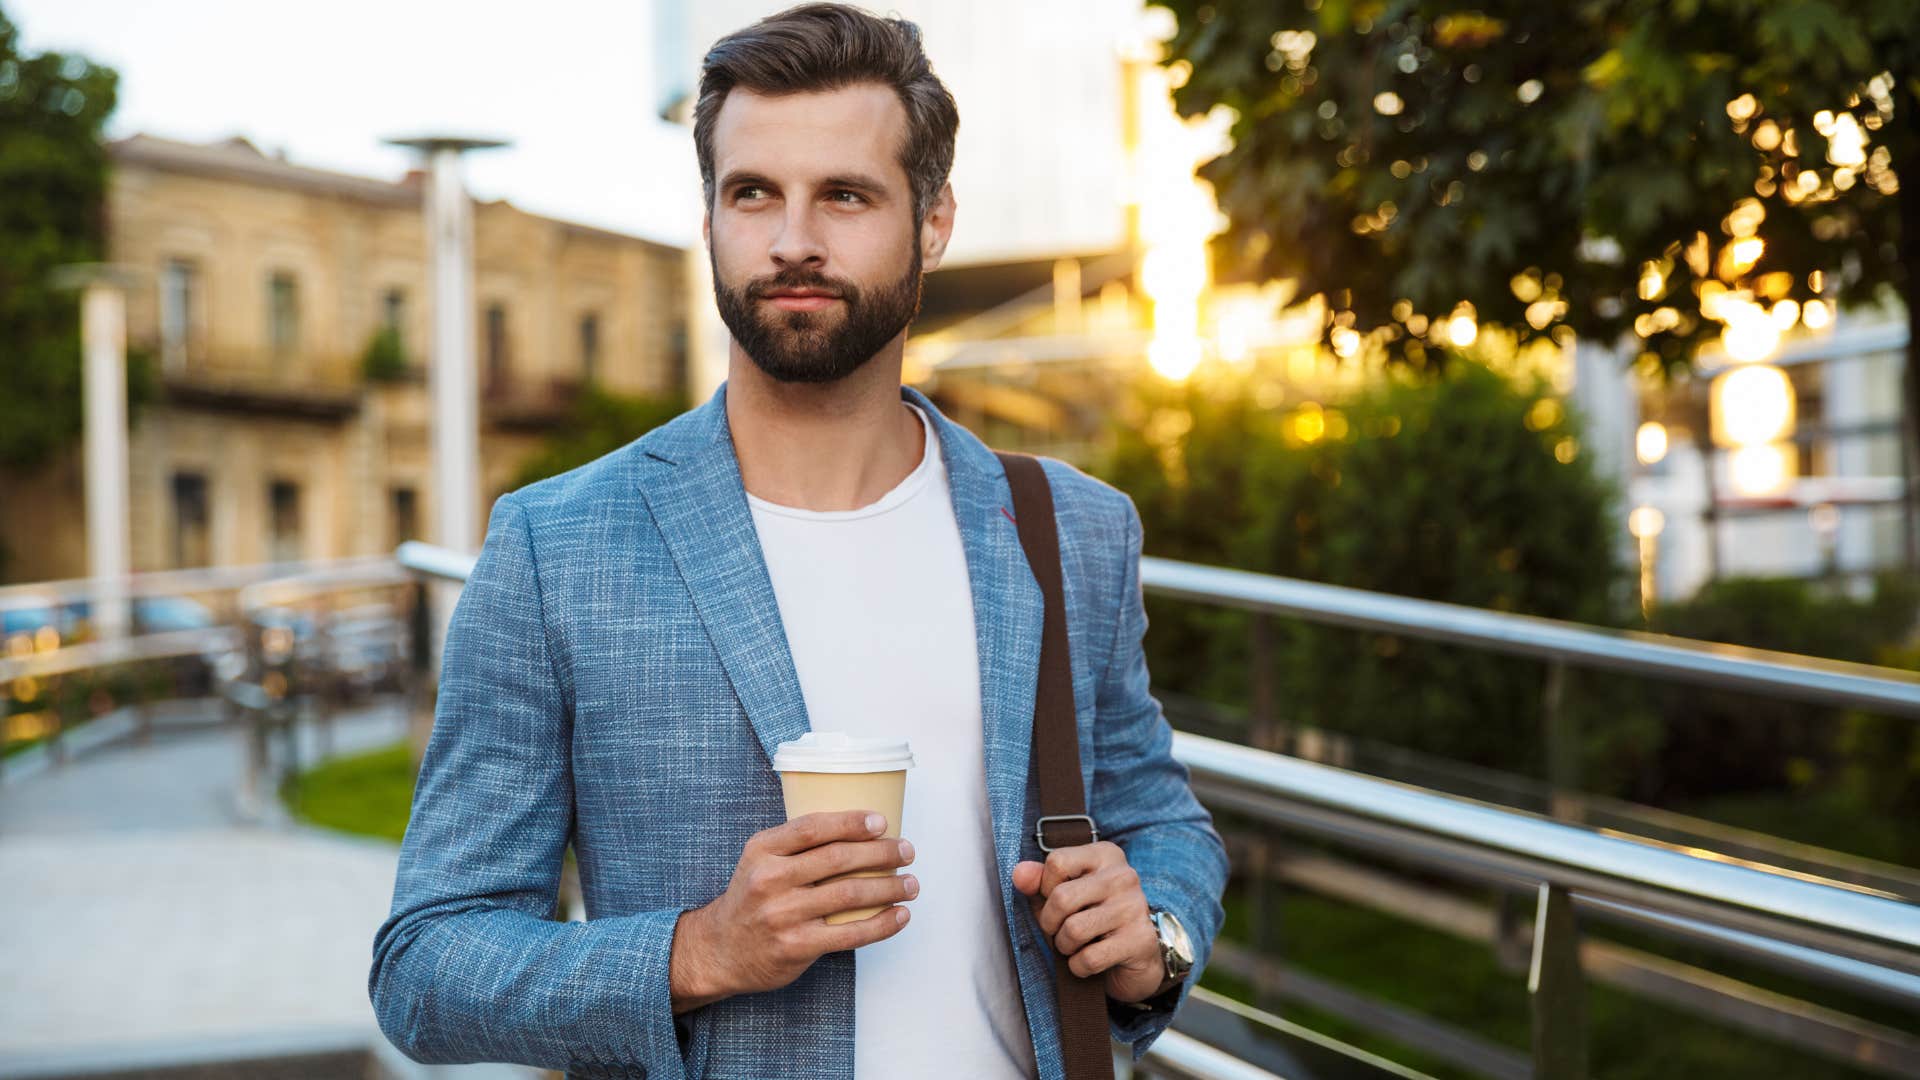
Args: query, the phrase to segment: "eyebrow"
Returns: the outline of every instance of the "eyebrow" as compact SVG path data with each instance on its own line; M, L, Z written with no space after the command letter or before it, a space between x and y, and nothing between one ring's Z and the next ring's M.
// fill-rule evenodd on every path
M877 179L860 173L841 173L824 177L819 186L830 188L845 188L865 193L877 197L885 197L888 193L883 183ZM729 190L744 184L754 184L778 187L773 181L758 173L742 171L728 173L720 185L721 190Z

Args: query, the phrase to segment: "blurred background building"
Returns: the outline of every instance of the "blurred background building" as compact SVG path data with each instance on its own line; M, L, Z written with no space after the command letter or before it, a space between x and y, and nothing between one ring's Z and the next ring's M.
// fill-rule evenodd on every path
M262 151L243 137L198 145L141 134L114 142L107 218L109 260L146 272L128 297L128 347L157 358L162 398L131 432L130 515L133 571L384 554L406 539L425 538L432 518L426 368L429 317L420 171L392 181L311 168ZM589 383L614 392L671 396L686 384L688 301L681 250L653 241L537 215L498 199L475 206L476 343L481 409L480 507L511 488L519 463L559 426ZM13 481L5 496L35 508L32 514L0 514L0 537L15 555L11 576L24 580L61 579L85 573L81 465L78 446L37 475Z

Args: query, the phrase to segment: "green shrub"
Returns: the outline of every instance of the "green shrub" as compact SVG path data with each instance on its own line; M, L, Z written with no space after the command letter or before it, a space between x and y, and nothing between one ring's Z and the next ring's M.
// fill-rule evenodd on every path
M522 463L512 483L515 489L588 463L623 446L686 410L686 402L678 397L655 397L616 394L590 383L582 389L566 422L532 455Z
M1099 473L1137 499L1149 554L1485 608L1597 623L1612 622L1623 592L1613 495L1578 447L1578 423L1546 389L1463 361L1442 377L1384 377L1338 407L1262 408L1259 389L1245 382L1146 387ZM1274 666L1281 719L1362 736L1466 762L1538 775L1544 768L1540 729L1545 670L1536 662L1392 635L1322 628L1287 619L1274 625ZM1149 661L1159 686L1226 704L1245 705L1250 698L1248 616L1242 612L1154 599L1150 603ZM1591 680L1576 680L1566 706L1605 729L1598 751L1636 758L1657 746L1657 733L1645 716L1618 709Z
M1761 696L1670 685L1652 692L1667 725L1666 747L1639 796L1661 802L1745 792L1806 789L1835 780L1836 773L1846 772L1867 806L1889 811L1906 805L1919 810L1920 742L1913 738L1913 721L1861 715ZM1661 633L1847 661L1914 667L1917 656L1900 648L1913 628L1920 590L1905 574L1880 577L1872 596L1863 601L1800 579L1739 578L1709 583L1691 600L1655 608L1652 626Z
M367 380L378 382L391 382L405 379L409 372L409 365L403 342L398 330L391 326L383 325L374 332L362 354L362 373Z

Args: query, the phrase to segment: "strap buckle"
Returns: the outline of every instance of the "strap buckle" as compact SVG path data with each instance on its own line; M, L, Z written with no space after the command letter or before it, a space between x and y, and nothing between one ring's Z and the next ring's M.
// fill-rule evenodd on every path
M1078 846L1077 844L1065 844L1051 847L1046 840L1045 826L1050 822L1085 822L1089 832L1089 838L1086 843L1098 842L1098 832L1093 819L1087 814L1074 814L1072 815L1045 815L1037 818L1035 833L1037 843L1042 852L1051 852L1061 847Z

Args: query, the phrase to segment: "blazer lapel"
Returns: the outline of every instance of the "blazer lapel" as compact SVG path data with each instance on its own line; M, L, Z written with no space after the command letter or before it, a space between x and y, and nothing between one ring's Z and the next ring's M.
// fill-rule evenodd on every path
M809 731L809 720L771 582L748 505L726 419L724 382L707 403L647 438L645 448L652 460L640 488L769 761L778 745ZM902 397L928 412L939 435L968 571L980 668L984 763L995 846L1004 887L1020 854L1025 816L1043 599L1020 545L1003 465L986 445L946 417L918 390L902 386Z
M726 673L770 762L777 746L809 731L809 720L778 606L746 497L726 419L724 382L706 404L659 431L661 438L648 440L647 453L654 459L640 486L660 533L679 570Z
M1005 469L995 454L973 434L944 417L921 392L903 386L903 397L929 412L940 435L954 507L969 573L980 667L986 783L1003 890L1008 889L1012 867L1019 857L1025 816L1039 648L1043 621L1043 598L1019 541Z

